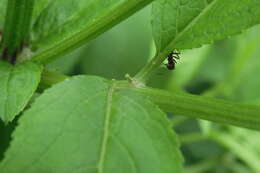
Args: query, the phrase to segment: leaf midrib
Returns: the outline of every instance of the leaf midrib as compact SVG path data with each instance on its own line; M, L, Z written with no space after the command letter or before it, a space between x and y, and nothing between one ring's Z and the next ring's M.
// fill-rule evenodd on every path
M97 172L99 173L103 173L104 171L104 165L107 149L107 145L109 136L109 132L111 117L112 104L113 98L113 93L116 87L116 82L112 82L112 84L108 91L107 98L106 110L105 115L104 128L104 132L101 145L101 150L99 159L97 167Z
M210 10L218 0L214 0L211 2L206 4L205 8L195 17L192 20L188 25L186 25L182 31L178 33L174 39L167 45L169 46L166 46L162 52L164 53L162 54L168 54L169 51L173 48L174 48L175 43L186 33L186 31L190 29L190 28L194 26L201 17L202 16Z

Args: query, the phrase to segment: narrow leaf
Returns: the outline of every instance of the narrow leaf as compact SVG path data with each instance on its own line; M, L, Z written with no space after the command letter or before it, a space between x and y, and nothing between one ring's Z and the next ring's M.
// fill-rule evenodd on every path
M121 21L134 13L152 1L153 0L112 0L108 1L100 0L89 0L91 1L82 0L74 1L70 0L56 1L49 2L49 6L44 9L34 25L34 30L32 43L34 50L37 50L32 58L41 62L46 63L52 59L78 47L102 33Z
M19 125L13 135L14 140L5 155L5 159L1 162L0 167L1 172L6 173L18 173L22 172L33 173L43 173L50 172L65 173L78 172L91 173L95 172L100 173L110 173L121 172L130 173L143 172L156 173L160 172L169 173L180 173L182 159L179 152L177 140L175 135L171 129L165 115L154 105L144 97L139 95L135 92L124 89L120 89L120 85L116 82L107 81L101 78L81 76L66 80L54 86L37 99L30 110L26 111L19 121Z
M181 0L157 0L153 5L153 31L156 44L159 53L163 52L165 55L174 49L186 49L200 47L201 45L210 43L215 40L223 39L235 34L237 34L248 28L260 23L260 0L191 0L187 1Z
M20 113L26 105L29 100L35 91L40 81L41 73L41 67L33 63L29 62L13 66L7 63L0 61L0 114L0 118L6 123L13 120L16 115Z

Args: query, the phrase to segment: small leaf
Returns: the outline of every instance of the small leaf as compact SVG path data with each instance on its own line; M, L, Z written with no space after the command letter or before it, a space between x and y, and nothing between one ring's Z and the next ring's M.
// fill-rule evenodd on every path
M13 120L15 116L21 112L24 108L37 88L38 84L40 81L41 67L33 63L29 62L24 63L13 66L5 62L0 62L0 114L0 118L6 123Z
M132 91L125 89L120 89L119 83L107 81L101 78L81 76L66 80L56 85L40 96L29 110L25 112L19 121L19 125L13 135L14 140L5 155L5 159L0 163L0 170L4 173L19 173L23 172L30 173L43 173L50 172L65 173L78 172L91 173L95 172L100 173L114 173L121 172L130 173L143 172L156 173L160 172L167 173L180 173L182 160L179 152L177 140L168 123L165 115L154 105L148 100Z
M159 52L164 52L165 54L174 49L186 49L200 47L201 45L210 43L215 40L223 39L235 34L237 34L248 28L260 23L260 0L185 0L157 0L153 5L153 31L158 53Z

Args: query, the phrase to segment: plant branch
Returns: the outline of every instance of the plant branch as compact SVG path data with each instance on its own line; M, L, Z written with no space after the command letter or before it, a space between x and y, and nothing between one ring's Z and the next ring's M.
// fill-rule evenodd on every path
M9 61L13 63L15 63L17 54L21 52L22 48L24 45L28 40L28 36L30 28L32 14L34 2L34 0L8 0L7 11L5 19L4 29L2 42L1 43L2 58Z
M171 118L171 127L175 128L176 127L178 126L187 120L188 120L188 117L184 116L177 115L179 116L173 116L175 117Z
M193 95L184 93L172 93L158 89L154 89L146 87L142 87L140 88L131 88L134 90L147 96L164 111L173 113L173 114L186 116L194 118L198 118L215 122L238 126L253 129L260 130L260 107L258 106L241 104L228 101L200 96Z
M54 60L58 57L75 49L81 46L87 42L95 38L99 35L108 30L125 19L133 14L140 9L144 7L154 0L139 0L137 1L126 1L112 10L106 13L97 20L93 20L91 24L89 23L79 31L75 33L71 36L64 38L60 41L57 41L50 45L43 47L34 53L34 55L30 58L33 60L41 63L46 64Z
M167 53L162 53L160 54L156 54L154 58L140 70L133 79L136 83L139 83L144 85L148 80L151 75L156 71L158 67L162 65L163 61L166 59L167 55Z
M207 159L202 161L199 163L189 166L185 168L185 173L200 173L205 172L215 167L220 160L220 158L210 158L212 159Z
M137 87L125 81L124 84L120 88L130 89L147 96L164 111L172 113L176 115L181 115L194 118L197 118L214 122L228 124L251 129L260 130L260 107L253 105L247 105L224 100L211 98L203 96L199 96L185 93L171 93L160 89L156 89L147 87ZM46 76L43 79L41 83L47 83L51 85L62 81L70 77L64 76L60 77L60 76L53 73L45 73Z
M199 133L188 133L190 134L180 135L179 134L179 138L182 144L188 144L201 141L209 139L210 138L206 135Z
M42 89L45 89L51 87L53 85L63 81L70 78L70 77L65 75L56 73L52 71L44 70L42 74L40 85L41 90Z

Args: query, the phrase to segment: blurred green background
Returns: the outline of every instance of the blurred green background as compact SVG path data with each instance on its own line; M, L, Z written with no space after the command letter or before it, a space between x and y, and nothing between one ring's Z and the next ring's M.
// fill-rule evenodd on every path
M197 49L181 51L181 58L176 66L176 70L170 71L163 65L152 75L149 85L154 87L166 89L171 92L186 92L240 102L247 104L260 104L260 82L259 78L260 72L260 26L257 26L239 35L226 40L218 41L211 45L207 45ZM185 173L260 173L260 132L188 118L178 115L169 115L173 127L180 136L181 146L182 151L185 158ZM126 72L132 76L139 70L152 58L155 52L155 48L153 43L150 22L150 8L149 6L128 19L84 46L52 63L48 67L50 70L69 75L85 74L98 75L110 79L124 79ZM6 128L0 123L0 135L9 141L15 122ZM0 142L0 158L3 157L3 152L9 144Z

